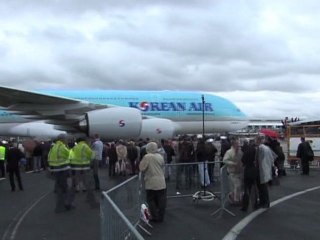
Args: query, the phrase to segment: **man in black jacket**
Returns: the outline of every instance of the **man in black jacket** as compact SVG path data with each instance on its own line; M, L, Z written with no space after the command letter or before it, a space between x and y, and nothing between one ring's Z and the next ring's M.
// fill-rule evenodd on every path
M7 158L7 170L9 174L10 183L11 187L11 191L15 191L16 186L15 185L14 176L15 174L18 184L20 190L23 190L23 187L21 179L20 172L19 163L22 157L23 158L24 157L23 153L15 146L14 147L12 143L9 144L9 148L7 151L6 156L7 154L6 160Z
M313 159L313 151L309 143L310 142L305 141L305 137L301 137L301 142L298 146L297 152L296 156L301 159L302 173L302 175L309 175L309 161L312 161Z
M258 170L256 160L256 148L255 144L253 140L252 139L244 149L243 151L243 155L241 160L243 164L244 170L244 192L242 200L242 209L240 209L246 212L249 206L249 202L251 201L252 206L255 210L258 206L258 194L257 190L258 184Z

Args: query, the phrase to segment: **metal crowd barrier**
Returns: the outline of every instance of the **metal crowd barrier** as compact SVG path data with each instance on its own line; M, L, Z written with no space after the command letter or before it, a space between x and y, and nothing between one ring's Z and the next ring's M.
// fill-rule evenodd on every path
M145 192L143 184L142 175L132 177L115 187L101 194L101 207L100 211L101 219L101 239L106 240L135 239L140 240L144 239L140 232L137 230L138 228L149 235L152 235L144 227L141 218L141 204L145 202ZM192 163L186 163L166 164L165 169L165 174L167 189L167 198L191 197L194 200L209 200L218 199L220 202L220 208L211 215L225 211L234 216L235 215L224 207L226 203L229 191L229 182L226 167L220 168L220 162L196 162ZM204 197L206 192L214 194L212 198L208 194L209 198ZM195 197L195 193L205 193L199 198Z
M165 169L165 173L167 189L167 198L188 197L192 197L195 192L200 190L204 190L204 184L206 190L213 192L220 191L220 184L219 186L220 178L220 171L219 173L220 166L220 162L206 162L205 167L207 173L203 174L203 162L194 162L190 163L184 163L166 164Z
M233 216L235 216L236 215L225 207L227 200L228 202L228 197L230 190L230 186L228 176L227 168L228 167L224 166L220 168L220 175L221 179L220 184L220 201L221 205L220 208L215 211L211 214L212 216L215 215L220 212L221 213L224 211L228 213Z
M101 206L100 210L101 220L101 240L128 240L134 239L141 240L145 239L141 235L136 228L139 223L140 219L140 213L141 201L139 191L140 193L140 185L139 176L134 176L113 188L107 191L102 193L101 198Z
M226 204L228 201L228 196L230 191L229 180L226 166L220 167L221 162L216 161L214 162L206 162L205 169L203 169L203 162L190 163L172 164L167 164L165 173L167 181L167 198L192 197L194 201L197 200L212 201L210 200L218 199L220 203L219 208L214 212L210 215L215 215L218 213L223 214L221 213L226 212L233 216L236 215L226 208ZM204 174L208 174L209 182L208 180ZM205 171L208 170L208 173L204 173L201 171ZM204 183L207 183L205 189L204 187Z

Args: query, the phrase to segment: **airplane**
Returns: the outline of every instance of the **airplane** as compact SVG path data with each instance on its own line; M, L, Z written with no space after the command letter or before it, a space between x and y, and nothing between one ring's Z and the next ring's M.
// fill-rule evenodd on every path
M96 134L105 139L129 139L140 138L161 139L171 138L177 135L188 134L210 133L235 131L248 126L248 117L234 104L226 99L207 92L165 91L104 90L72 90L50 91L30 91L0 86L0 136L37 137L41 136L54 137L61 133L68 133L72 134L81 133L90 137Z

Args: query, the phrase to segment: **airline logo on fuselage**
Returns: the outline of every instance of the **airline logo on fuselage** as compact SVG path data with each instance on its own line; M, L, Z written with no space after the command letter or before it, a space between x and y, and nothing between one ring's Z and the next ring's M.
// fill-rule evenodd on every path
M142 111L152 111L150 112L159 111L185 111L196 112L203 111L202 106L202 102L188 102L190 103L182 102L149 102L143 101L141 102L129 102L129 107L140 109ZM204 111L207 112L212 112L214 111L211 103L205 103L204 106Z

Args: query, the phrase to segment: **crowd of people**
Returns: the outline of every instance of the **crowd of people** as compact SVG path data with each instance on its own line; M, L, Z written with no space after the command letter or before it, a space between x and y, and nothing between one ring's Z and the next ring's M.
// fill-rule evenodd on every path
M21 167L36 173L43 169L47 169L55 180L56 205L55 212L67 211L73 209L75 193L81 191L86 192L87 201L93 209L98 206L98 202L95 198L94 190L100 191L99 168L108 168L108 174L110 178L133 175L143 171L146 191L146 198L152 217L154 221L163 221L166 203L166 182L170 180L172 169L169 163L180 163L176 169L176 189L181 188L181 175L185 175L185 185L190 187L195 170L194 166L197 166L202 186L205 187L214 182L214 164L218 159L221 167L226 164L230 186L229 200L231 204L240 206L244 212L248 209L250 200L254 209L261 207L268 208L270 204L268 189L274 178L287 175L284 168L285 157L279 142L262 134L249 141L244 141L241 146L238 138L221 137L219 148L214 143L214 139L193 139L187 135L175 140L151 140L127 141L121 140L103 143L97 133L93 139L81 138L71 141L66 135L62 134L53 142L35 142L23 146L14 142L0 145L0 169L3 178L5 174L5 162L10 181L11 190L15 192L16 188L14 177L15 175L20 190L24 189L21 178L20 171ZM309 162L312 149L303 137L297 151L297 157L301 158L303 174L309 174ZM68 186L68 178L72 178L72 185Z
M270 204L268 189L268 186L272 184L275 178L286 175L284 168L284 163L285 157L279 142L275 139L262 135L260 135L255 138L245 143L240 147L238 139L234 138L231 141L231 147L225 154L222 161L226 164L229 175L231 190L229 197L232 204L241 206L243 211L247 211L251 199L253 209L256 209L260 207L265 208L269 208Z

